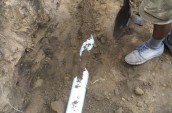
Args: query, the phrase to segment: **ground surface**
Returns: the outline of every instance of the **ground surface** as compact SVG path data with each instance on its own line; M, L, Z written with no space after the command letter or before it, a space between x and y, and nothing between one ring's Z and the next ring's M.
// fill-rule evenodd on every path
M84 105L83 113L172 113L172 69L171 71L172 63L172 57L168 50L166 49L164 54L160 57L154 59L140 66L133 66L127 65L124 61L124 56L131 51L138 45L150 37L152 29L148 22L144 26L140 26L132 24L117 41L113 39L113 30L115 17L121 5L121 1L115 0L61 0L60 5L58 6L56 22L52 24L39 26L32 39L33 45L28 48L23 52L22 56L17 64L15 69L17 74L14 75L14 83L13 92L14 94L11 98L11 102L14 107L26 113L57 113L53 110L52 103L55 102L61 102L61 107L57 106L59 113L64 112L65 107L66 107L70 91L72 81L74 77L81 74L83 68L86 66L90 74L85 104ZM82 43L93 34L95 41L94 49L88 53L84 53L81 61L80 62L79 51ZM135 94L135 88L140 87L144 94L140 95ZM20 113L13 109L11 113ZM16 94L21 95L19 98Z

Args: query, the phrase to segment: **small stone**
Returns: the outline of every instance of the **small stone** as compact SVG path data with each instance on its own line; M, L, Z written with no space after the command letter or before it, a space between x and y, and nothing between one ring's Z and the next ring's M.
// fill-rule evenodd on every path
M167 87L167 84L163 84L163 87Z
M123 108L121 107L119 108L114 112L117 113L123 113Z
M125 101L126 99L122 97L122 101Z
M139 95L143 95L144 93L144 92L141 88L137 87L135 89L135 94Z
M65 106L63 101L59 100L57 101L55 101L51 103L51 108L58 113L64 113L65 111Z

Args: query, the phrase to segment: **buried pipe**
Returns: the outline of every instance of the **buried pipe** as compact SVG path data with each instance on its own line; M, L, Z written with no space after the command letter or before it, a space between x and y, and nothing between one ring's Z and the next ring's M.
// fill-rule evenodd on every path
M91 36L91 37L84 42L81 47L80 52L80 57L81 57L84 50L90 51L93 47L94 43L94 39L92 35Z
M82 113L82 110L84 102L86 91L87 84L88 82L89 74L86 68L85 69L83 72L83 74L82 79L76 77L74 78L72 86L70 95L67 108L66 113Z
M77 77L74 78L70 94L68 102L68 107L67 105L66 113L82 113L83 106L85 98L87 83L88 83L89 73L85 67L85 71L84 69L83 74L82 79L81 79ZM91 36L91 37L84 42L83 43L80 49L80 58L82 55L83 51L88 50L86 51L90 51L93 47L94 43L94 39L92 35Z

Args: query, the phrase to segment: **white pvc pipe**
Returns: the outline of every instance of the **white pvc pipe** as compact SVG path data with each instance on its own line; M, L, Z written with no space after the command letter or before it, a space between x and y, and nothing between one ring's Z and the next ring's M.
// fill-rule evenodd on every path
M91 36L91 37L84 42L81 47L80 51L80 55L81 57L84 50L90 51L93 47L94 43L94 39L92 35Z
M86 68L85 69L84 73L83 71L83 75L82 79L80 79L76 77L74 78L72 87L69 99L67 108L66 113L82 113L82 110L84 102L86 90L87 82L88 82L89 74Z

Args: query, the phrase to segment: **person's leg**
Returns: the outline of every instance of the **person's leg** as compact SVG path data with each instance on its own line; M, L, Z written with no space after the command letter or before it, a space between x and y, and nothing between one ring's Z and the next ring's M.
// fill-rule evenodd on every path
M153 35L152 36L146 43L147 46L153 49L156 49L162 46L164 38L166 37L171 30L171 22L170 24L160 25L154 25L153 31Z
M133 51L125 57L125 61L129 64L134 65L142 64L151 59L158 56L162 55L162 54L164 50L164 46L163 41L164 39L168 34L171 30L171 24L167 24L165 25L154 25L153 34L151 38L140 46L138 47L137 48L137 49Z
M153 36L155 39L160 40L165 37L166 37L169 32L171 32L171 28L172 24L170 23L171 24L159 25L154 25Z

